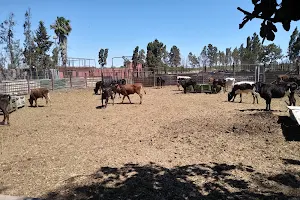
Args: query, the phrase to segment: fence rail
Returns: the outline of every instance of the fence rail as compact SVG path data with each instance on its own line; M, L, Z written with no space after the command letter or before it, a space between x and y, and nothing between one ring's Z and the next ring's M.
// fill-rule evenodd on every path
M135 76L133 71L131 76L127 76L125 79L128 84L137 83L142 83L146 87L151 87L156 86L157 77L162 77L165 81L165 85L177 85L177 76L189 76L194 79L199 83L208 83L209 78L211 77L223 79L229 77L234 77L238 81L254 81L258 80L268 83L274 82L276 79L276 75L285 74L295 74L294 72L286 70L272 71L271 70L267 71L262 67L257 73L257 68L249 70L234 71L228 72L205 72L201 71L197 72L190 72L171 74L167 74L163 72L159 74L151 71L144 71ZM70 76L69 78L61 78L59 79L50 77L50 78L39 79L31 80L27 79L15 80L7 80L0 82L0 93L8 94L21 95L25 95L29 93L31 89L43 87L47 88L50 90L55 90L73 88L86 88L95 87L96 82L102 80L102 78L98 76L88 77L89 76L81 77L74 77ZM116 77L107 75L103 77L105 81L106 80L114 80L118 78Z

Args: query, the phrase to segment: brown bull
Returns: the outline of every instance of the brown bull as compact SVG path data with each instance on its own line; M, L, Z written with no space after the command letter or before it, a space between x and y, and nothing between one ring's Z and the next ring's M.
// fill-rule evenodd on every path
M46 99L46 103L47 105L49 100L50 102L49 91L47 88L35 88L37 89L32 89L30 93L30 98L28 100L31 106L33 106L33 101L35 101L35 107L39 106L37 104L37 99L40 98L44 98Z
M131 94L137 93L140 97L140 104L142 104L142 99L143 95L142 95L141 91L143 88L145 95L146 93L146 91L144 89L142 84L141 83L137 83L133 84L129 84L121 85L117 85L117 91L121 94L123 95L122 104L126 96L131 104L131 101L129 97L130 93Z
M2 122L3 126L5 123L5 121L7 121L7 125L11 124L10 123L9 120L9 112L8 107L10 103L11 97L10 95L4 94L0 94L0 110L2 110L4 117L3 121Z

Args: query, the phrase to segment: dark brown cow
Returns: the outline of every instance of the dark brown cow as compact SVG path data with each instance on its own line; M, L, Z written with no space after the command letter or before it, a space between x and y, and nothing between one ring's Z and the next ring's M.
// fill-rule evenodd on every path
M279 81L284 81L284 82L288 80L290 77L289 75L277 75L276 78L277 83L281 82Z
M33 101L35 101L35 107L39 106L37 104L37 99L40 98L44 98L46 99L46 103L47 105L49 100L50 102L49 91L47 88L38 88L36 89L32 89L30 93L30 98L28 100L31 106L33 106Z
M146 91L144 89L142 84L141 83L137 83L133 84L129 84L121 85L117 85L117 91L121 94L123 95L122 104L126 96L131 104L131 101L129 97L130 93L131 94L137 93L140 97L140 104L142 104L142 96L143 96L141 92L142 88L143 89L145 94L146 94Z
M3 121L2 122L3 126L5 124L5 120L7 120L7 125L11 124L9 122L9 114L8 107L10 103L11 97L10 95L4 94L0 94L0 109L2 110L4 117Z

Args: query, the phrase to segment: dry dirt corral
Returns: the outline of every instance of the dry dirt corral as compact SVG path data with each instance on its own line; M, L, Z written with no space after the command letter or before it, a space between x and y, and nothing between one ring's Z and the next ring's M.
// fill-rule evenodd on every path
M283 133L279 120L286 121L281 115L287 115L285 99L272 101L271 108L276 111L272 113L259 110L265 108L265 101L259 97L259 105L252 105L252 95L244 95L244 103L228 103L226 94L183 94L174 86L161 89L146 88L143 104L139 105L139 98L137 94L131 96L133 104L109 104L108 109L95 109L100 103L99 96L92 95L92 90L55 91L51 93L52 105L38 108L25 107L11 114L11 126L0 126L3 146L0 164L0 194L21 195L53 199L211 199L224 197L242 199L260 199L264 197L281 199L293 197L300 198L300 145L296 134L291 131ZM45 105L45 100L39 100L40 105ZM117 96L116 102L122 102Z

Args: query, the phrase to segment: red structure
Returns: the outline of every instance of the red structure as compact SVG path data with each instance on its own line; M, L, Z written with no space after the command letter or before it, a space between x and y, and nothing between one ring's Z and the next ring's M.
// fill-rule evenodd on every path
M106 77L112 77L120 79L121 78L127 78L132 77L132 73L135 72L135 74L140 74L142 71L142 65L138 63L136 70L134 71L132 66L132 62L128 62L126 68L103 68L103 76ZM67 73L69 76L76 77L86 77L84 76L91 77L100 77L101 75L101 68L91 67L67 67ZM60 78L64 78L65 67L59 67L59 76Z

